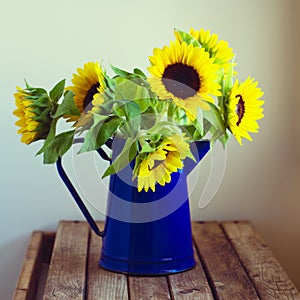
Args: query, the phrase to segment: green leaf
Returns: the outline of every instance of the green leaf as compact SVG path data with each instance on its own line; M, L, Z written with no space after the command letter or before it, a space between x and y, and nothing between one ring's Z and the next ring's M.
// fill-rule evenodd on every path
M58 119L53 119L53 121L51 123L50 129L46 139L42 147L36 154L37 155L39 155L43 153L49 146L53 141L55 137L56 130L56 126Z
M30 86L26 80L25 79L26 90L30 93L34 95L40 95L44 94L47 95L47 91L45 89L41 88L37 88Z
M210 122L215 129L218 130L222 131L224 133L226 129L225 125L219 110L218 109L213 103L207 102L209 104L210 108L210 110L207 110L203 111L203 117Z
M116 111L119 116L125 116L126 118L126 120L130 120L139 116L140 116L140 109L137 103L136 103L132 101L123 100L116 102L114 106L114 110Z
M187 123L188 124L183 126L187 132L190 138L195 141L202 139L202 138L205 134L204 125L204 121L203 110L201 109L197 109L197 115L195 120Z
M76 106L74 99L74 95L73 92L69 91L66 91L64 98L62 102L58 107L55 113L52 117L54 118L58 118L65 115L78 116L80 116L80 113L77 107Z
M57 103L59 99L60 99L63 94L65 86L65 79L62 80L54 86L52 90L50 91L49 95L53 102Z
M215 143L218 139L220 141L223 147L224 149L228 141L230 136L230 133L227 129L225 132L219 129L214 128L216 127L211 126L209 132L211 134L211 138L210 139L211 143Z
M116 75L118 75L122 77L126 77L130 75L131 73L128 72L124 70L118 68L112 65L111 66L111 67L113 71Z
M180 35L181 39L189 45L190 44L191 44L196 47L202 47L201 45L193 36L186 32L175 29L176 32Z
M113 108L116 114L120 117L125 117L126 121L120 129L124 136L129 137L134 137L137 133L138 132L141 121L141 113L140 108L138 104L132 101L121 100L116 103L115 104Z
M224 132L218 129L212 128L211 128L210 132L212 133L211 142L213 143L220 138L221 138L222 135L223 137Z
M118 80L116 81L116 85L114 86L115 96L114 100L124 100L122 99L133 101L143 99L147 99L151 98L149 94L149 91L146 85L141 85L136 82L133 80L122 78L122 80Z
M141 153L148 153L156 151L156 148L152 148L147 141L143 140L145 141L139 141L143 143L139 143L142 144L142 147L140 151L138 152Z
M138 75L144 78L147 78L147 76L143 73L144 72L137 68L134 68L133 73L134 71L134 74Z
M50 106L50 101L48 95L44 95L46 94L42 95L38 98L34 99L35 100L31 102L33 103L27 106L31 107L37 107L42 109L46 108Z
M139 105L141 113L145 112L148 108L150 104L150 99L148 98L142 98L140 99L136 99L135 102L136 103Z
M224 76L225 80L223 84L223 95L225 95L229 92L233 85L234 69L234 59L233 59L228 70L228 73L225 75Z
M59 157L62 157L69 149L72 145L75 132L76 131L67 131L69 132L64 132L56 136L55 137L51 142L44 152L44 163L47 164L55 163Z
M123 169L125 167L133 160L137 153L137 144L136 139L130 138L128 138L121 153L119 154L113 162L107 169L102 177L103 178L116 173Z
M177 126L170 122L166 121L156 123L153 127L149 129L148 133L152 135L155 134L159 134L160 136L164 136L166 137L171 136L177 134L182 134L181 129Z
M226 145L230 137L230 133L227 129L225 133L226 134L224 134L217 139L222 143L223 148L225 148Z
M98 119L98 115L94 114L94 123L90 130L87 132L85 137L84 142L79 152L80 153L88 151L92 151L97 149L101 147L109 138L113 136L120 125L122 121L123 120L117 117L110 117L106 118L103 122L103 117L101 116L100 115Z
M191 139L196 141L197 140L202 140L200 139L204 136L194 127L196 126L190 125L186 125L188 126L184 126L185 132L186 130L188 134Z

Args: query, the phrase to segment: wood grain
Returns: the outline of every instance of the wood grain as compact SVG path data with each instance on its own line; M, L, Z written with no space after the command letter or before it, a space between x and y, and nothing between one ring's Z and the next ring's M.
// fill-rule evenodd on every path
M44 295L44 300L53 299L84 299L85 290L86 268L86 264L88 248L89 232L89 228L87 222L79 222L61 221L59 224L53 249Z
M43 231L36 231L32 233L30 241L25 258L24 259L20 275L17 283L15 292L13 298L15 300L22 300L33 299L37 289L38 279L38 266L40 263L42 255L42 251Z
M170 289L173 299L183 300L192 299L206 300L210 300L214 299L207 279L201 263L197 254L196 249L194 249L194 255L196 262L196 267L186 272L179 273L177 274L173 274L168 276Z
M243 221L245 222L222 222L222 225L236 252L237 252L242 263L246 269L261 299L271 300L282 299L300 299L300 296L296 288L263 239L249 222Z
M171 299L168 286L167 277L163 276L155 277L144 277L128 276L128 283L130 295L130 300L149 300L147 299L156 300L160 300Z
M195 243L205 269L207 275L210 281L210 284L217 299L233 299L250 300L259 299L253 286L248 276L231 246L218 223L216 222L205 222L201 223L193 223L193 232Z
M249 222L207 222L193 223L193 233L195 248L195 257L197 264L194 269L180 273L166 276L150 277L128 276L107 271L97 266L103 241L93 233L91 233L87 222L67 221L59 222L57 234L39 231L33 232L23 264L20 276L15 291L13 300L54 299L132 299L155 299L159 300L168 299L226 299L233 300L244 299L281 300L300 299L299 293L264 241Z
M33 297L29 296L28 295L28 291L26 290L17 290L19 289L15 290L13 297L13 300L28 300L26 299L30 300L35 299L33 295Z
M118 300L124 299L128 299L127 280L126 275L111 272L103 269L98 266L98 263L100 256L102 244L102 239L92 232L90 241L88 265L88 273L87 296L87 300L111 299ZM98 227L103 226L103 223L97 223Z

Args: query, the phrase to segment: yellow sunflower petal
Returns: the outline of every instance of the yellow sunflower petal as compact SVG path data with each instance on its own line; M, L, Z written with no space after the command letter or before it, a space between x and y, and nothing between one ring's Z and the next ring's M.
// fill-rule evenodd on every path
M214 58L216 63L220 65L224 70L224 71L226 75L231 65L231 60L233 59L234 55L232 48L229 47L227 42L223 40L218 40L218 35L216 34L211 34L209 30L199 29L201 30L197 30L191 29L190 28L190 33L210 55L210 57Z
M66 88L67 90L71 90L74 94L74 100L77 107L82 114L83 112L87 113L90 111L95 111L95 108L104 102L103 93L106 88L104 73L98 62L89 62L84 64L83 68L77 68L77 74L73 74L72 83L73 85ZM77 120L80 118L74 115L70 120ZM87 114L88 117L92 115Z
M257 88L258 82L254 82L254 78L248 77L243 83L239 83L237 79L232 88L228 98L227 105L227 119L228 127L241 146L242 144L242 137L252 141L252 139L248 132L258 132L259 126L256 121L263 118L263 109L261 106L265 102L259 99L264 94L258 86Z
M163 140L157 150L150 154L143 157L143 159L140 164L136 171L137 173L134 174L134 178L137 177L139 191L143 190L148 191L150 187L154 192L156 183L163 185L171 181L171 174L183 168L183 159L185 159L189 150L189 144L185 142L183 136L178 135L174 135Z
M29 89L24 90L17 86L17 91L14 95L16 108L13 113L18 119L15 123L16 126L20 127L16 133L22 134L21 141L26 144L29 144L39 139L45 139L50 129L52 119L50 115L51 108L51 104L47 97L45 97L45 92L40 92L44 94L39 95L35 89L34 93ZM41 95L45 101L42 107L39 105L35 105L35 99L39 99Z
M183 108L186 112L188 117L192 120L196 119L197 112L197 108L210 109L204 100L214 101L212 97L220 95L220 87L217 82L217 72L220 66L214 63L214 59L209 57L208 53L204 49L187 44L183 42L181 44L178 40L174 42L171 42L169 47L166 46L162 49L154 49L153 56L149 57L151 65L148 69L152 76L148 79L152 90L156 93L161 100L172 99L176 106Z

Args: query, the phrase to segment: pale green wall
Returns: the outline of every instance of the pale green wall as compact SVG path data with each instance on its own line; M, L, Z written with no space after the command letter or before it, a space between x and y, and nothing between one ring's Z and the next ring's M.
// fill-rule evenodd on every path
M299 261L300 241L300 216L299 123L299 77L297 73L299 37L296 4L299 0L185 0L147 1L57 0L47 1L35 0L19 1L11 0L1 4L0 15L0 128L1 132L0 179L1 188L0 229L0 299L10 299L20 268L31 230L55 230L57 223L60 219L78 219L82 218L57 176L54 166L43 166L40 158L33 157L40 145L25 146L19 142L14 123L16 119L11 113L14 108L13 94L16 85L23 85L23 77L34 85L42 85L49 89L56 81L66 77L69 83L72 72L86 61L103 60L106 67L111 63L126 69L139 67L145 70L148 64L147 57L152 54L153 47L161 47L174 37L171 30L175 27L187 30L191 27L198 28L203 27L219 34L220 38L227 40L237 53L238 71L242 80L251 75L257 79L265 92L265 118L261 123L261 133L254 136L254 143L246 143L242 148L232 139L228 145L226 171L222 184L215 197L205 209L198 210L199 189L191 195L192 217L200 220L249 219L255 224L296 284L300 289L300 265ZM81 185L88 190L89 167L85 169ZM107 194L103 185L98 193ZM105 198L100 205L105 206ZM91 197L97 193L95 188Z

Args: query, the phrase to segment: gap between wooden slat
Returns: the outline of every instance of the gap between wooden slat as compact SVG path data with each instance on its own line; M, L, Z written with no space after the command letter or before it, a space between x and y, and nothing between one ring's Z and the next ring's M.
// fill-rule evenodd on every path
M193 223L193 230L196 246L207 275L210 280L210 284L216 297L223 299L233 299L250 300L259 299L253 286L249 278L230 243L217 222L208 222L196 223Z
M49 264L52 254L55 238L55 232L43 232L42 249L42 260L41 262L45 264Z
M299 293L294 285L261 236L259 235L250 222L245 221L233 222L227 221L221 223L224 230L231 242L255 287L260 297L267 300L286 299L300 299Z

